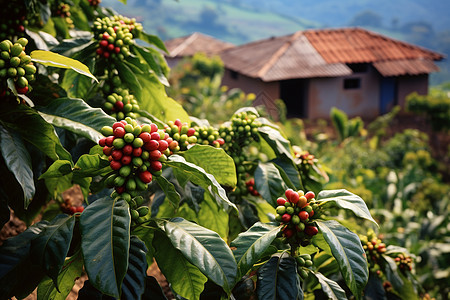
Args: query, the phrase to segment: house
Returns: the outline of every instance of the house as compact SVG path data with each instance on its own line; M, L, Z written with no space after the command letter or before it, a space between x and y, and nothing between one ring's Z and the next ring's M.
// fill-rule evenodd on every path
M202 52L209 56L220 53L220 52L235 46L233 44L222 41L201 33L196 32L190 35L165 41L165 45L169 53L166 57L167 62L170 68L173 68L181 59L185 57L189 57L193 56L196 52Z
M387 112L395 105L404 105L406 95L414 91L420 94L428 94L428 74L439 70L434 62L445 58L441 54L360 28L343 28L300 31L290 35L269 38L226 49L220 53L226 68L223 84L233 88L239 88L248 93L251 92L257 95L255 105L263 104L273 116L277 115L276 99L282 99L286 104L288 117L315 118L328 118L331 107L336 107L343 110L350 116L358 116L372 118Z

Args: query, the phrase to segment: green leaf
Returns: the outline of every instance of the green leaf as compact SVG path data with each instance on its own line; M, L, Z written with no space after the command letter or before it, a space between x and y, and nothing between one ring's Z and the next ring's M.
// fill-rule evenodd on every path
M103 126L111 126L116 120L105 113L99 108L92 108L81 99L69 98L59 98L53 100L45 106L37 108L44 119L48 122L55 126L63 128L85 137L96 143L104 136L99 132Z
M329 279L322 274L320 273L311 272L318 280L321 286L323 291L328 297L328 299L337 300L344 300L348 299L344 290L334 281L330 279Z
M72 171L72 164L70 161L64 160L57 160L51 165L50 166L39 178L40 179L55 178L64 176L71 173Z
M33 62L39 63L48 66L69 69L71 69L81 74L89 77L93 79L97 82L99 81L91 74L88 67L78 61L61 55L50 51L39 50L35 50L30 53Z
M314 256L314 264L316 268L315 270L325 275L326 276L330 276L335 273L339 272L339 266L337 263L330 250L330 254L325 251L322 251L318 253Z
M254 174L255 182L256 189L261 196L270 204L274 207L277 207L276 199L284 194L284 193L288 188L284 182L278 169L273 163L265 163L259 162Z
M200 186L210 193L214 198L218 204L224 208L227 212L231 208L237 209L234 203L233 203L228 199L225 191L211 174L206 173L202 168L194 164L188 162L182 157L178 155L171 155L166 163L166 165L172 168L177 179L181 182L185 182L190 181Z
M352 211L355 215L359 217L370 221L374 223L378 226L376 222L372 217L366 204L363 199L356 195L344 189L338 190L323 190L317 195L317 199L322 207L326 207L335 206L348 210Z
M259 197L251 197L253 198L248 198L247 201L254 205L258 213L258 215L257 213L259 219L262 223L266 223L270 222L273 218L274 215L275 217L276 211L274 207L273 207L267 202Z
M58 292L51 278L47 277L39 284L37 291L37 300L45 300L49 299L56 300L65 300L72 290L75 283L75 279L81 276L83 271L83 261L81 251L78 251L71 257L65 261L61 271L57 278L57 282L59 282L59 288L61 292Z
M282 178L288 187L295 190L304 189L303 183L298 170L294 162L289 160L284 159L279 159L277 158L272 161L275 165L279 171Z
M13 132L8 131L4 127L0 125L0 150L7 167L15 177L17 181L20 185L23 191L24 197L24 207L27 208L35 193L35 188L33 178L33 173L31 161L31 158L20 136Z
M290 143L287 139L283 137L279 131L271 127L267 126L258 127L258 131L264 140L268 143L278 156L281 156L288 159L292 161L293 159L290 147Z
M356 299L361 299L363 290L368 280L368 268L364 250L362 247L359 237L336 221L334 219L329 221L316 221L317 224L325 239L329 245L332 253L338 264L342 275L347 285L352 292Z
M214 231L218 233L222 239L227 240L228 234L228 230L229 216L227 212L220 208L218 208L216 204L209 194L205 193L204 197L204 201L200 202L200 208L197 214L196 223L204 227Z
M59 215L49 224L45 227L37 238L32 241L31 248L31 256L34 261L43 267L46 273L54 282L57 287L58 287L57 277L64 264L65 259L68 253L73 234L73 230L75 223L75 216Z
M338 134L339 138L340 141L344 140L348 135L348 119L347 115L343 111L333 107L330 112L330 117L335 128Z
M183 255L205 275L225 290L229 295L236 278L237 266L232 253L228 245L220 237L217 233L185 220L180 218L176 218L169 221L164 221L164 230L174 246L183 253Z
M397 264L394 259L386 255L382 255L380 259L384 260L384 264L385 268L382 270L386 275L387 280L392 283L393 287L397 290L401 290L402 286L403 286L403 282L399 275L398 270Z
M216 148L206 145L195 145L186 151L180 153L187 161L192 163L204 169L208 173L214 176L218 182L222 185L226 185L232 187L236 186L237 181L234 161L224 150L220 148Z
M35 146L50 158L55 161L61 159L72 161L71 156L62 146L58 138L52 125L48 124L35 110L24 105L18 105L11 107L5 104L0 109L0 120L9 131L12 130L20 134L22 138Z
M257 283L256 290L259 300L292 300L303 299L303 292L300 286L300 282L298 276L297 277L296 263L294 258L289 256L285 253L273 255L258 271L257 276Z
M180 201L180 195L176 190L173 184L166 179L165 177L161 176L155 176L154 178L160 187L164 192L171 205L174 209L178 208Z
M133 49L137 51L140 56L144 59L153 71L157 77L160 83L166 86L170 85L160 65L155 56L161 56L161 53L156 50L157 49L147 48L141 47L137 45L134 45Z
M136 38L146 42L157 47L162 50L168 54L169 53L165 46L164 42L157 36L148 34L142 31L136 35Z
M0 248L0 295L6 299L7 299L13 296L20 297L20 296L25 297L32 292L44 276L45 274L40 267L32 263L30 256L31 243L41 232L48 222L40 222L30 227L24 232L14 237L7 239Z
M82 177L93 177L99 175L104 175L111 171L110 164L108 160L103 158L98 154L83 154L78 160L75 165L73 169L75 176Z
M128 204L123 200L114 200L109 197L105 197L97 200L87 207L80 216L80 229L82 237L81 247L85 263L86 272L91 281L92 285L105 294L118 298L121 293L121 285L127 271L128 267L130 240L130 216Z
M237 277L238 280L247 273L260 258L261 256L267 249L276 237L281 228L280 226L275 226L258 222L246 231L239 234L237 238L231 242L231 246L236 248L233 253L238 265L239 273Z
M153 243L155 250L155 258L162 272L167 279L175 293L187 299L200 299L200 295L204 289L204 285L208 279L197 267L192 264L184 257L182 252L174 247L171 243L170 239L159 231L156 231Z
M144 243L137 236L132 236L130 240L130 244L129 259L128 269L123 281L122 290L122 299L128 299L132 300L136 299L140 299L145 289L145 281L147 268L146 255L147 249Z
M142 90L143 88L135 73L127 64L121 63L116 65L121 81L127 85L135 94L138 98L139 99L141 99L142 95ZM142 109L141 100L139 104Z

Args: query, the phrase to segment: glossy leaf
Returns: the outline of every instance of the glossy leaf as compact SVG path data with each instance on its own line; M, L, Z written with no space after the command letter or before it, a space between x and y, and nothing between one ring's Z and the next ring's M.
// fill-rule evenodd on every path
M7 167L15 177L17 181L20 185L23 191L25 201L24 206L26 208L35 194L35 189L33 177L33 172L31 162L31 158L20 136L13 132L8 131L4 127L0 125L0 150Z
M209 191L219 205L223 207L227 211L231 208L237 209L234 203L231 202L228 198L225 191L213 176L200 167L187 161L182 157L178 155L171 155L166 163L166 165L172 168L176 177L180 183L189 181L202 187L207 191Z
M72 171L72 164L70 161L64 160L57 160L39 177L39 179L54 178L64 176L71 173Z
M57 281L58 275L64 264L69 249L73 234L73 230L75 223L75 216L59 215L54 219L45 227L37 238L32 241L31 248L31 255L33 260L38 264L42 266L46 273L54 282L57 287L59 283Z
M153 242L155 250L155 258L162 272L167 279L175 293L187 299L200 299L200 295L204 289L204 285L208 279L197 267L192 264L184 257L182 252L173 246L169 238L160 232L156 232Z
M312 272L312 273L318 280L321 286L322 290L326 295L328 299L337 300L344 300L348 299L344 290L334 281L326 277L322 274L320 273L316 273Z
M83 261L81 251L79 251L64 262L64 265L59 275L58 274L57 282L59 282L59 293L54 284L52 279L48 277L43 280L39 285L37 291L37 300L45 300L49 299L56 300L65 300L72 290L75 283L74 279L81 276L83 271Z
M0 119L8 130L13 130L21 135L22 139L29 142L53 160L63 159L71 161L71 155L62 146L58 137L55 133L53 126L48 123L34 110L24 105L20 105L12 107L7 107L7 105L3 105L3 109L0 109Z
M128 299L132 300L140 298L144 292L145 288L145 281L147 268L146 255L147 249L144 243L137 236L132 236L130 239L130 243L129 258L128 269L123 281L122 290L122 295L121 299Z
M398 273L398 268L397 264L394 259L386 255L382 255L381 258L383 262L384 259L384 266L385 266L384 270L382 270L386 275L387 280L392 283L393 287L397 290L401 289L403 285L403 282Z
M24 297L33 291L45 274L43 270L40 267L33 264L30 255L31 242L41 233L47 222L40 222L30 227L24 232L14 237L7 239L0 248L0 295L6 299L11 298L9 297L22 295Z
M281 135L280 131L268 126L263 126L258 128L258 132L267 143L271 146L275 153L281 156L290 160L294 160L293 159L290 147L290 142L285 138Z
M130 216L128 204L123 200L114 200L109 197L105 197L97 200L87 207L80 216L80 229L82 237L81 246L82 251L85 262L86 271L91 281L92 285L105 294L115 297L120 297L122 282L128 268L129 251L130 243Z
M295 259L284 252L283 254L275 254L258 270L256 291L259 299L262 300L292 300L303 299L303 292L300 286L300 282L297 273Z
M50 51L39 50L35 50L30 53L33 62L39 63L48 66L60 68L71 69L83 75L90 77L98 82L94 75L92 75L87 66L78 61L61 55Z
M361 299L362 292L368 280L368 268L364 250L358 236L336 221L332 220L328 221L316 221L317 224L326 241L329 245L332 253L338 264L342 275L347 285L352 292L356 299Z
M192 163L204 169L208 173L214 176L218 182L222 185L226 185L232 187L236 186L237 181L234 161L223 149L217 148L212 147L207 145L196 145L185 151L180 153L187 161Z
M99 175L104 175L112 170L110 167L110 164L108 160L103 158L98 154L85 154L80 157L76 163L73 169L75 175L79 177L93 177Z
M165 177L161 176L155 176L154 178L162 190L163 190L166 197L173 208L178 208L180 201L180 195L176 190L173 184L166 179Z
M176 218L169 221L164 222L164 229L175 248L181 251L188 261L194 265L205 275L225 290L229 295L236 279L237 267L234 257L229 247L220 237L217 233L185 220L180 218Z
M164 42L157 36L155 35L151 35L141 31L137 34L136 38L141 39L141 40L146 42L157 47L167 53L169 53L165 46Z
M284 182L281 176L279 171L275 165L271 163L265 163L259 162L254 174L255 181L255 185L256 189L261 196L274 207L277 207L276 200L280 196L284 195L284 193L288 188Z
M132 49L135 49L138 53L145 61L148 64L155 74L162 85L169 86L169 83L165 75L159 62L155 56L161 55L161 53L154 49L150 48L146 48L135 45Z
M275 226L258 222L246 231L239 234L237 238L231 242L231 247L237 248L232 251L237 262L239 273L236 279L239 279L247 273L260 258L261 256L267 249L276 237L281 228L280 226Z
M366 286L364 292L364 298L369 300L373 299L380 300L387 300L385 287L384 289L383 284L383 282L381 278L380 278L376 275L370 274L367 285Z
M209 194L205 193L204 197L204 201L200 202L200 208L196 214L196 218L192 218L193 221L202 226L218 233L222 239L226 241L228 237L229 225L229 214L225 211L217 206L214 200Z
M273 162L279 171L281 176L288 187L293 189L295 190L304 189L302 181L302 179L296 166L293 161L284 159L275 159L271 162Z
M321 202L322 207L336 206L344 209L352 211L355 215L359 217L370 221L378 225L371 215L364 200L358 196L344 189L338 190L324 190L320 192L317 196L317 200Z
M104 136L99 132L103 126L111 126L116 120L105 113L99 108L92 108L84 101L80 99L70 98L60 98L53 100L45 106L37 108L43 118L54 126L63 128L85 137L96 143Z

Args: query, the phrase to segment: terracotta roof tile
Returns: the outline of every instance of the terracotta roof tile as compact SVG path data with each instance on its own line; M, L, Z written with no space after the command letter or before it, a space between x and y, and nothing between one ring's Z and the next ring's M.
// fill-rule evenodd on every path
M171 57L178 57L193 56L195 53L200 52L206 53L208 55L218 54L220 52L226 49L234 47L234 45L214 38L210 36L196 32L190 35L165 41L165 45L169 52Z

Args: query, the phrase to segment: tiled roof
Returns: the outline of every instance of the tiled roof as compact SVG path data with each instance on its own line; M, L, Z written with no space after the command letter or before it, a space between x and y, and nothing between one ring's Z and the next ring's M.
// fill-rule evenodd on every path
M165 41L165 45L170 54L169 57L179 57L192 56L198 52L202 52L208 55L217 54L222 51L229 48L234 47L234 45L214 38L210 36L196 32L190 35Z
M224 50L220 55L226 67L250 77L259 78L265 81L272 81L299 78L324 77L331 77L348 75L352 73L350 69L346 64L357 63L372 63L377 70L384 76L414 75L428 73L439 70L433 61L444 59L441 54L413 45L386 37L360 28L347 28L343 29L312 30L300 31L290 35L266 39Z

